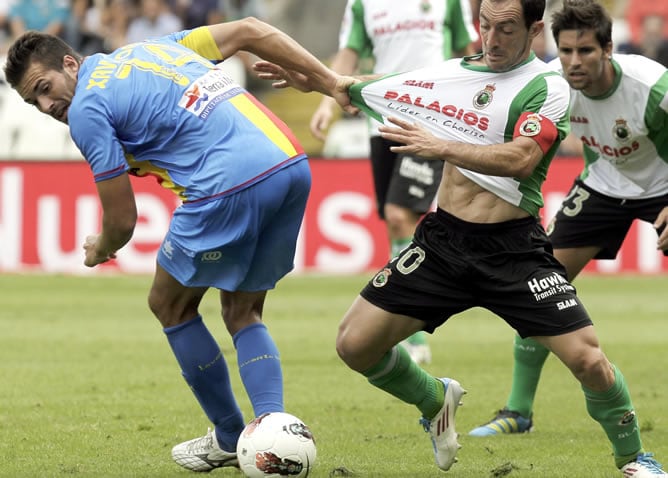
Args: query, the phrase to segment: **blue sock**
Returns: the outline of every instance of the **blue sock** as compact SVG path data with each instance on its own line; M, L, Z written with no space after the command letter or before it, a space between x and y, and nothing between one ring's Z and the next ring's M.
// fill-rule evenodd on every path
M175 356L181 368L183 376L193 392L210 421L214 424L219 445L226 451L234 451L239 436L245 424L241 412L233 394L230 382L228 369L220 348L203 322L200 315L192 320L172 327L166 327L164 331Z
M278 350L265 325L261 323L255 323L241 330L234 335L233 340L236 348L240 375L252 405L256 417L271 412L284 411L283 400L283 381L282 372Z

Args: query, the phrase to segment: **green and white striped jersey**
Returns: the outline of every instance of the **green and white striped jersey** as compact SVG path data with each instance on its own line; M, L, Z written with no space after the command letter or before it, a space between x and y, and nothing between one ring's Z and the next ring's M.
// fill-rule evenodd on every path
M469 0L403 0L399 1L377 0L348 0L340 31L339 48L350 48L361 54L371 52L375 62L374 72L383 73L413 70L451 58L453 50L462 50L470 43L479 38L473 24L472 13Z
M612 89L604 95L590 98L581 91L571 90L571 128L574 134L583 141L585 165L581 178L587 186L607 196L626 199L650 198L668 194L668 73L665 67L643 56L615 54L612 61L617 76ZM549 64L560 69L559 61Z
M438 65L404 73L386 76L377 80L353 85L350 89L352 103L381 122L390 115L418 123L436 136L444 139L479 145L492 145L508 142L518 135L533 136L546 153L529 178L524 179L486 175L458 167L464 176L504 200L536 216L543 205L541 190L550 163L561 140L568 132L569 87L565 80L532 53L528 60L508 72L495 72L486 67L469 63L470 58L449 60ZM541 129L554 131L558 134L549 143L541 142Z
M469 0L402 0L398 1L378 0L348 0L339 35L339 49L349 48L357 52L360 57L373 57L373 72L382 74L411 70L437 64L452 57L453 51L463 50L466 46L478 39L478 35L473 23L473 17ZM372 120L369 124L370 136L377 136L379 124Z

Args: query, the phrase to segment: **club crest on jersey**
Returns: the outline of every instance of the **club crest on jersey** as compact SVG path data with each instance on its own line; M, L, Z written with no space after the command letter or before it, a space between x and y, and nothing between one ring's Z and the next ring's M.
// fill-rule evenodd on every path
M372 280L372 285L378 288L383 287L387 283L392 272L389 268L385 268L377 273Z
M626 120L622 118L615 119L615 124L612 129L612 133L616 140L621 143L625 143L629 141L632 136L631 131L628 125Z
M429 12L431 10L432 6L429 0L422 0L420 6L421 11L427 13L425 12Z
M493 94L496 88L493 84L487 84L484 89L477 92L473 99L473 106L477 109L483 109L487 107L491 103L493 99Z
M539 134L541 130L541 115L533 113L528 115L524 121L520 124L519 131L520 135L524 136L531 137L535 136Z

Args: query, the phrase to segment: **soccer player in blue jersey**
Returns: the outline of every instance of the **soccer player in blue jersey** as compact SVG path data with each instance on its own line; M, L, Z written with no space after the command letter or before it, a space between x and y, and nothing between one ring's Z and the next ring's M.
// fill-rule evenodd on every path
M287 126L215 65L242 49L318 78L320 84L336 84L338 77L282 32L251 18L182 32L158 39L128 45L110 53L82 58L57 36L29 31L15 41L9 50L5 70L7 80L28 103L69 126L71 135L92 169L103 212L101 232L86 239L84 264L91 267L111 260L132 237L137 218L137 208L129 176L152 176L184 202L175 211L158 255L155 275L148 299L150 309L160 322L185 379L214 427L206 435L175 446L171 455L178 464L192 471L207 471L219 467L236 465L236 443L245 422L231 388L227 365L219 347L197 309L208 287L219 289L223 320L236 348L240 375L256 416L267 412L284 411L282 373L278 350L261 318L267 290L292 269L296 242L312 180L305 153Z

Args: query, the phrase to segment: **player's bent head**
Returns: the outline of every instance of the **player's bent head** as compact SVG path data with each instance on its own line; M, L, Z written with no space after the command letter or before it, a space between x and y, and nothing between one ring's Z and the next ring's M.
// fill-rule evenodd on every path
M80 61L80 56L63 40L56 36L36 31L28 31L19 37L9 48L4 69L6 79L12 88L16 89L31 65L38 62L47 70L63 71L63 60L66 55L70 55Z

